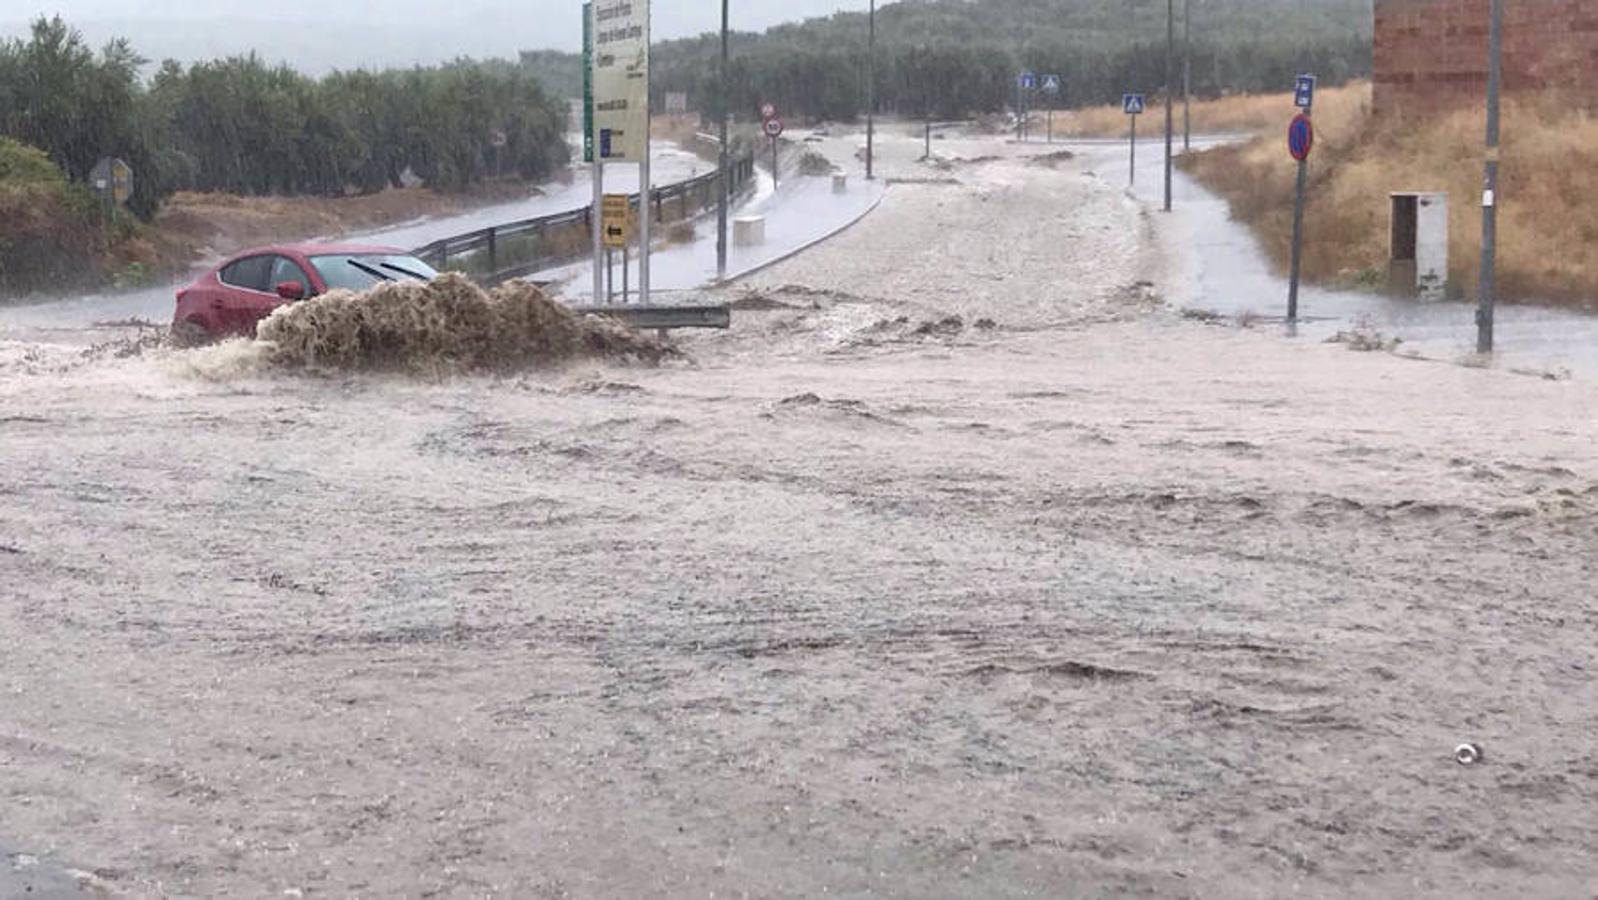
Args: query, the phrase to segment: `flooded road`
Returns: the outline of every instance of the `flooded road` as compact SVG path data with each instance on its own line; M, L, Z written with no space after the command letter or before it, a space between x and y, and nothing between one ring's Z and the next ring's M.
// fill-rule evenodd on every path
M1001 141L948 140L949 168L929 172L911 139L885 136L883 166L895 183L880 208L851 230L722 294L741 306L733 333L681 338L691 361L652 368L589 364L515 377L426 380L274 372L242 345L122 356L33 340L0 345L0 630L9 640L0 662L0 842L97 876L129 896L796 896L1019 897L1085 893L1252 897L1397 894L1585 896L1598 878L1598 385L1411 360L1181 317L1176 308L1230 302L1181 294L1190 266L1169 229L1085 159L1039 162ZM1467 739L1485 747L1486 762L1464 768L1450 756Z
M1248 228L1231 220L1227 203L1178 170L1173 177L1173 214L1161 215L1179 259L1180 275L1168 299L1174 304L1233 316L1286 317L1287 280L1274 271ZM1402 353L1432 360L1485 364L1476 358L1475 300L1430 303L1308 284L1301 287L1300 310L1306 321L1299 330L1304 339L1324 339L1359 323L1403 341ZM1590 380L1598 376L1598 316L1527 302L1500 302L1496 309L1496 354L1488 365L1565 377L1576 375ZM1163 142L1139 141L1136 197L1158 211L1163 201ZM1108 182L1125 184L1128 161L1126 141L1072 144ZM1199 138L1194 145L1201 148L1208 142Z

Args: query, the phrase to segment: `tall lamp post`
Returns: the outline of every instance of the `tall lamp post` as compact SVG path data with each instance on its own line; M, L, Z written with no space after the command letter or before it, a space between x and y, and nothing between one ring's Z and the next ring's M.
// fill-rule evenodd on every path
M1190 95L1191 81L1191 0L1184 0L1183 79L1183 146L1185 152L1191 150L1191 99Z
M866 164L866 180L874 180L874 115L876 107L875 64L875 12L876 0L871 0L869 10L868 63L867 141Z
M1486 156L1482 203L1482 245L1479 282L1478 337L1478 353L1493 353L1494 342L1495 270L1497 190L1500 150L1500 95L1502 75L1501 59L1503 0L1492 0L1489 45L1486 140Z
M725 278L728 264L728 226L730 197L729 150L728 146L729 138L730 93L729 80L729 0L721 0L721 51L719 77L719 98L717 105L719 124L718 228L717 245L717 266L718 278Z
M1175 36L1174 21L1174 0L1168 0L1168 36L1165 87L1165 107L1166 117L1165 140L1165 160L1164 211L1170 212L1172 208L1173 148L1174 115L1173 98L1175 77L1174 72Z

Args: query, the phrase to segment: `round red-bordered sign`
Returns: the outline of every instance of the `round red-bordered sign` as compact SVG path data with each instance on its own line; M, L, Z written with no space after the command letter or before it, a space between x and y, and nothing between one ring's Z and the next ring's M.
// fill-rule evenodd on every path
M773 117L766 120L763 125L764 132L769 138L774 139L780 137L784 130L783 122L778 118Z
M768 120L776 117L777 113L776 107L772 103L767 103L762 105L761 114L763 120Z
M1303 161L1310 155L1314 142L1314 130L1312 122L1309 116L1300 113L1291 122L1288 131L1288 146L1290 153L1295 160Z

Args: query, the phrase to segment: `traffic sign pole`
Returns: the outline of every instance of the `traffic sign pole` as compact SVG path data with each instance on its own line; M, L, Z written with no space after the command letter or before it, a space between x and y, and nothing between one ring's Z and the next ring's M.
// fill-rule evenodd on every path
M1174 115L1173 103L1175 42L1174 15L1174 0L1168 0L1168 40L1166 66L1165 95L1165 136L1164 211L1169 213L1172 209L1173 149Z
M771 142L773 183L774 189L778 184L778 139L784 131L784 126L781 120L775 116L775 107L768 105L762 111L771 113L763 120L762 129Z
M876 0L871 0L869 15L868 55L868 87L866 174L867 181L874 180L874 123L877 101L875 77L876 73L876 61L875 52L876 36L875 13ZM775 138L773 143L775 155Z
M1307 159L1298 161L1292 239L1290 280L1287 319L1290 326L1296 325L1298 318L1299 287L1300 281L1303 216L1307 175Z
M1125 93L1123 97L1123 110L1130 120L1130 131L1129 144L1130 148L1129 187L1135 187L1137 136L1136 125L1138 116L1145 110L1143 94Z
M608 253L603 244L603 216L602 212L604 189L604 164L596 155L592 168L593 198L592 229L593 257L594 301L595 305L606 305L608 299L605 290L605 275L608 262Z
M1022 110L1022 88L1019 78L1016 83L1016 101L1015 106L1017 118L1016 132L1017 142L1024 140L1023 135L1023 128L1024 118Z
M1300 116L1296 118L1290 130L1290 149L1298 159L1292 239L1287 320L1290 328L1295 327L1298 321L1300 276L1301 272L1302 236L1307 174L1307 163L1313 140L1313 131L1310 121L1312 93ZM1304 138L1301 151L1297 142L1300 128L1304 131Z
M730 190L729 118L730 114L728 70L729 60L729 0L722 0L721 39L721 51L719 77L719 99L718 103L719 127L718 229L717 240L717 270L719 279L726 278L728 258L728 237Z

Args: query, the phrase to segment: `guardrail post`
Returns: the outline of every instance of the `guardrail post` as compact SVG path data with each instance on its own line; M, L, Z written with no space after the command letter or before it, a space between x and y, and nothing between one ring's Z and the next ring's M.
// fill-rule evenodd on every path
M497 274L499 270L497 256L497 230L492 228L487 231L487 244L489 260L489 271Z
M658 223L664 223L663 200L663 194L659 191L652 191L651 194L655 209L655 221Z

